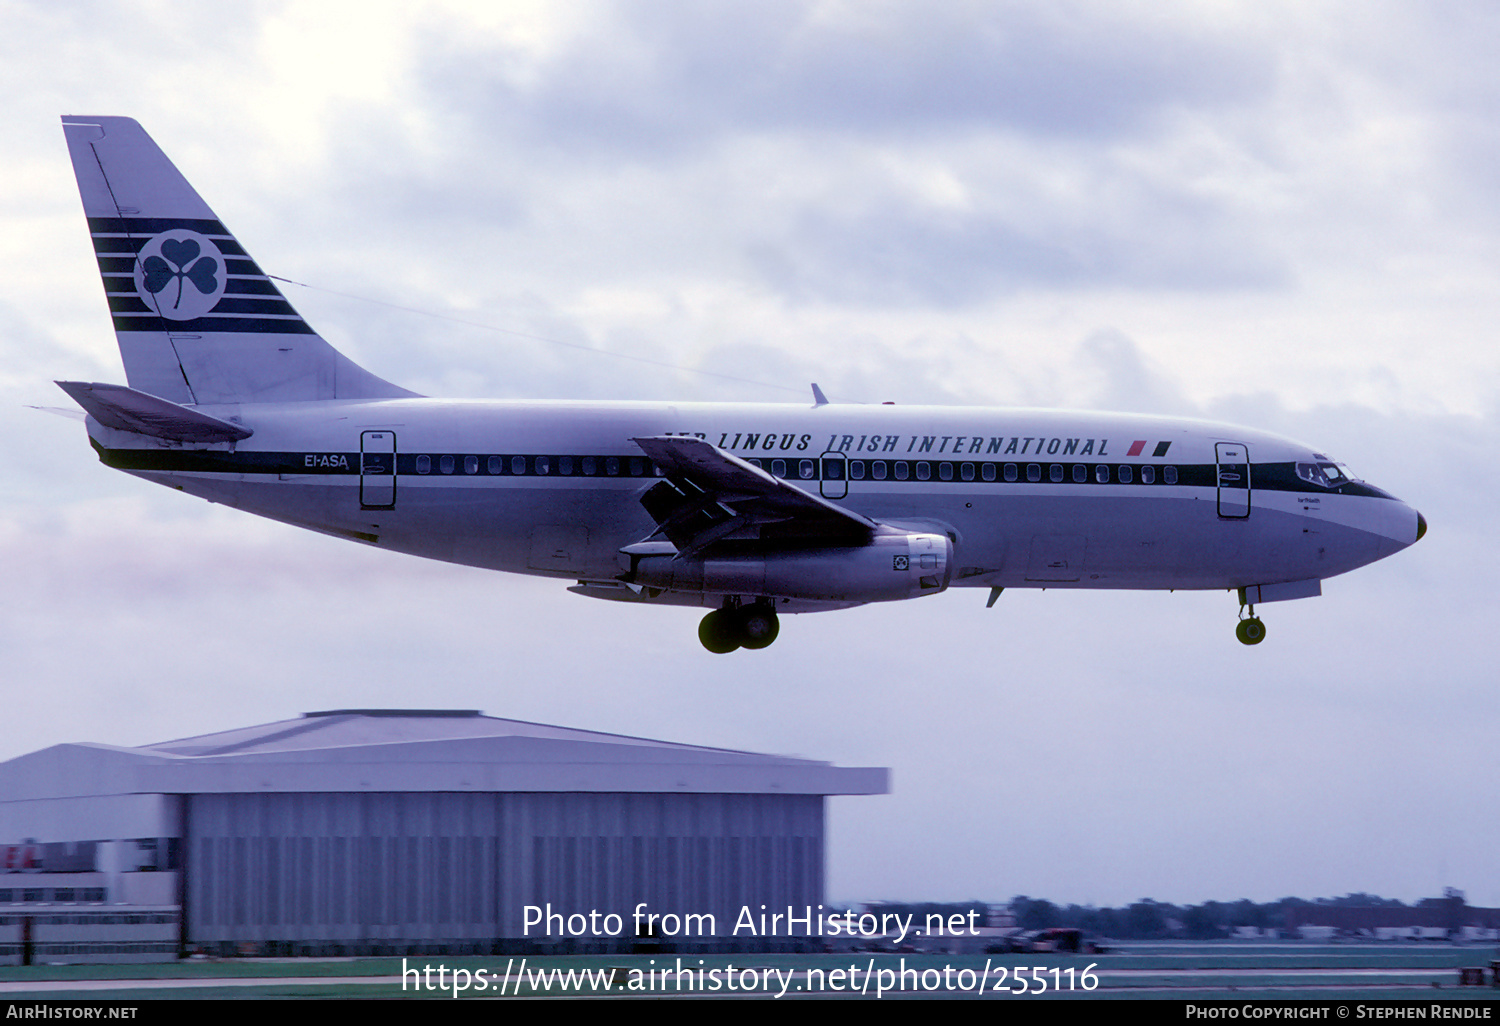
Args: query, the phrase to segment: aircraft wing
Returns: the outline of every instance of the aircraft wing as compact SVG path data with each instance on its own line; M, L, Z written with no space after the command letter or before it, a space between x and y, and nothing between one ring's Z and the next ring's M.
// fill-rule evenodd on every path
M697 437L687 436L654 436L633 439L664 472L665 478L642 495L642 503L658 525L657 533L668 538L683 556L691 555L722 539L752 539L768 542L818 541L834 544L861 544L869 540L878 525L874 521L802 489Z

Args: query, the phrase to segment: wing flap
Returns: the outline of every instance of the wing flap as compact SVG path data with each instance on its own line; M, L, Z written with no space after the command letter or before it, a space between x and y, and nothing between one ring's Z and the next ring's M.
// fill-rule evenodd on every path
M868 539L878 526L870 519L799 488L699 438L688 436L652 436L632 439L664 471L665 478L642 496L642 503L658 525L658 533L669 539L683 555L691 555L725 537L750 531L765 539L778 535L800 539L820 539L836 543L859 543Z

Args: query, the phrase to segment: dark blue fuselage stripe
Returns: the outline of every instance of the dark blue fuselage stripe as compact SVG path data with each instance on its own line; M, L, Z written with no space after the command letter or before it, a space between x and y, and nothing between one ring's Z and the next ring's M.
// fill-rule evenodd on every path
M202 450L105 449L94 443L102 462L117 469L165 472L357 476L360 468L360 453L254 452L229 452ZM638 456L579 456L508 454L427 454L428 472L418 472L418 461L425 454L403 453L397 456L397 476L420 478L552 477L645 478L656 476L650 461ZM851 483L856 490L865 484L938 486L959 485L986 487L1003 485L1021 487L1069 485L1106 488L1119 486L1119 466L1131 467L1133 480L1126 487L1169 487L1162 478L1161 464L1103 464L1111 468L1110 482L1099 482L1091 475L1086 482L1051 482L1046 475L1036 483L1025 479L1024 470L1017 481L1003 481L1003 463L996 463L996 481L979 480L978 471L984 464L977 461L975 480L908 477L905 481L890 477L879 482L865 477ZM1302 493L1319 496L1337 494L1394 498L1382 490L1358 481L1331 490L1308 484L1295 476L1295 464L1253 464L1254 490ZM1217 487L1216 464L1178 465L1177 487ZM1156 482L1147 485L1139 480L1142 467L1156 467ZM453 471L443 474L440 462L443 456L453 456ZM471 456L477 461L476 473L463 473L464 461ZM562 460L571 460L573 474L561 474ZM522 460L523 474L515 474L515 461ZM585 461L592 461L593 473L584 473ZM820 481L820 477L786 479L794 481ZM607 473L611 459L618 473ZM549 472L537 473L543 460Z

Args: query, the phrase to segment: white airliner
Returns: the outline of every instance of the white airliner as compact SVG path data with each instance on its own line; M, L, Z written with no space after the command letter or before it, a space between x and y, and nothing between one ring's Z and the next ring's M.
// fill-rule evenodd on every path
M62 120L130 386L59 382L87 412L90 441L106 465L225 505L370 545L462 564L565 579L579 595L641 603L708 607L698 635L711 652L764 647L777 638L779 616L936 594L952 587L988 588L990 604L1004 587L1237 590L1240 641L1253 645L1265 637L1255 604L1318 595L1323 581L1394 553L1422 538L1427 523L1417 511L1307 446L1259 431L1177 418L1042 410L829 404L815 384L810 404L459 401L424 398L355 366L312 330L139 125L126 117L67 117Z

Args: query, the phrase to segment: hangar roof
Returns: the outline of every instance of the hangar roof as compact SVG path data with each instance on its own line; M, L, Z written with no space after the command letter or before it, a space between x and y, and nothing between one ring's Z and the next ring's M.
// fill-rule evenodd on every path
M0 764L0 802L103 795L262 792L581 792L879 794L889 790L887 769L841 768L826 762L689 745L485 716L474 710L405 710L349 709L307 713L296 719L131 748L85 743L63 744Z

